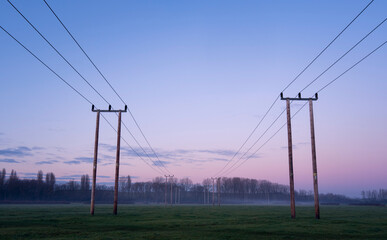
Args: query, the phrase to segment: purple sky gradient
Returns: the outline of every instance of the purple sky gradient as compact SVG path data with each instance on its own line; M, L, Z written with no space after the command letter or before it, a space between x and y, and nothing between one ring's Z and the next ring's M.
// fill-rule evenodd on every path
M197 182L212 176L222 168L244 141L278 94L356 15L369 2L360 0L338 1L162 1L81 1L48 1L51 6L128 104L154 148L171 172L178 178L189 177ZM79 179L83 173L91 175L95 124L95 114L90 111L91 106L78 96L2 31L0 35L0 99L2 110L0 121L0 168L15 169L23 177L35 177L38 170L55 173L60 180ZM387 188L387 140L385 93L387 88L386 51L385 46L321 93L318 101L314 103L318 169L320 192L342 193L351 196L359 196L362 189ZM42 1L14 0L14 4L77 68L117 109L123 107L118 99L59 24ZM0 24L40 57L100 108L107 108L106 104L69 68L27 24L5 0L0 5ZM293 96L386 17L387 1L375 1L321 57L285 92L285 96ZM287 133L285 128L252 158L229 175L268 180L288 185ZM293 120L295 189L312 189L312 171L308 112L306 107ZM387 39L387 28L384 24L314 84L304 92L305 97L311 95ZM111 182L114 175L115 147L116 137L110 126L101 119L98 182ZM150 180L160 175L137 157L123 144L120 175L130 175L135 177L134 181ZM279 101L246 146L244 151L257 139L284 108L285 102ZM145 149L150 152L128 113L123 113L123 120ZM285 114L252 150L254 151L286 121ZM141 151L124 128L122 135L136 150ZM116 128L116 116L108 113L107 117ZM301 106L298 102L292 105L293 114Z

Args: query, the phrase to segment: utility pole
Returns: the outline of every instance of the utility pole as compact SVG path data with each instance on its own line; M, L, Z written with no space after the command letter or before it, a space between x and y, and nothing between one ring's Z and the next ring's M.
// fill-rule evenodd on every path
M167 204L167 187L168 179L168 175L164 175L166 179L165 182L165 207Z
M178 196L178 188L176 185L175 190L175 204L179 203L177 202Z
M314 197L315 213L315 217L316 219L320 219L319 201L318 188L317 170L316 153L315 139L314 122L313 107L313 103L312 99L309 100L310 116L311 138L312 159L313 174L314 192ZM317 92L316 94L316 100L317 98Z
M218 196L217 195L218 202L218 206L220 206L220 176L217 180L217 194Z
M213 183L212 190L212 206L216 205L215 204L215 197L214 199L215 195L215 182L214 182L216 178L211 177Z
M98 147L99 129L99 125L100 113L103 112L107 112L111 113L112 112L117 113L118 111L118 118L117 141L116 164L115 181L114 204L113 214L117 214L118 189L119 166L120 150L121 128L121 113L123 112L127 112L127 108L126 104L124 110L112 110L112 108L110 104L108 110L95 109L95 105L92 105L92 112L97 112L96 130L95 137L94 157L93 164L93 178L91 196L91 207L90 211L91 215L94 215L95 197L96 178L97 172L97 165Z
M281 100L286 100L287 112L288 141L289 165L290 186L291 206L291 217L295 219L295 211L294 188L293 165L292 135L291 126L290 101L309 101L310 115L311 138L312 152L313 178L314 186L314 193L315 211L315 215L316 219L320 219L319 208L318 190L317 173L316 153L315 144L314 119L313 114L313 103L311 102L318 100L318 94L316 93L314 98L302 98L299 92L298 97L294 98L284 98L281 92Z
M97 165L98 148L99 132L99 125L100 113L101 112L97 111L96 123L95 140L94 151L93 170L92 191L91 189L91 203L90 214L93 215L94 215L95 194L96 181Z
M120 155L120 149L121 131L121 115L122 111L119 111L118 114L118 119L117 136L117 140L116 159L115 180L114 197L114 201L113 214L116 215L117 215L118 194L118 189L119 173Z
M203 204L206 204L206 187L203 186L203 193L204 199L203 200Z
M169 182L171 182L170 197L170 204L172 205L173 198L172 197L173 192L172 191L172 187L173 179L174 175L172 175L171 177L170 175L171 181Z
M290 103L289 99L286 99L287 116L287 120L288 140L288 151L289 165L289 169L290 189L290 194L291 214L291 218L295 219L295 200L294 185L294 181L293 162L293 158L292 137L291 122Z
M209 190L210 185L208 185L207 194L207 204L210 204L210 188Z
M172 178L175 176L173 175L164 175L166 179L165 184L165 207L167 204L167 190L168 178ZM170 204L172 204L172 182L171 180L170 199Z

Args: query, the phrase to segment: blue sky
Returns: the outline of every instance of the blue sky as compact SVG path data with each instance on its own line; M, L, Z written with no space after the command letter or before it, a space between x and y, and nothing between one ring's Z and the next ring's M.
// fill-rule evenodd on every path
M47 1L128 104L156 151L174 174L179 177L190 177L198 183L218 171L241 145L279 93L356 15L369 1L88 1ZM36 172L40 169L54 172L59 176L74 176L91 172L91 159L93 150L95 114L90 111L91 107L2 31L0 37L1 64L0 99L3 111L0 120L0 167L17 170L20 174ZM321 191L358 195L362 189L387 187L386 166L387 144L385 140L387 113L384 96L386 87L386 47L384 47L324 91L315 105L317 152ZM42 1L14 0L14 4L116 108L123 108L122 104L77 47ZM17 13L5 0L0 5L0 24L40 57L100 108L107 108L106 104L76 75ZM309 70L286 91L285 95L294 95L386 17L387 1L375 1L322 56ZM286 128L252 158L231 175L270 180L288 184ZM304 110L293 120L296 188L312 189L308 111ZM305 92L309 96L387 39L387 28L384 24ZM101 147L99 175L113 177L115 134L105 122L101 121ZM128 149L123 149L121 174L137 176L141 180L148 180L159 175L131 153ZM279 101L247 146L256 140L284 108L286 103ZM122 118L145 148L146 144L127 113ZM137 149L136 145L125 130L122 136ZM267 137L286 120L284 116ZM108 119L116 126L116 118L109 114ZM296 111L300 106L294 103L292 111Z

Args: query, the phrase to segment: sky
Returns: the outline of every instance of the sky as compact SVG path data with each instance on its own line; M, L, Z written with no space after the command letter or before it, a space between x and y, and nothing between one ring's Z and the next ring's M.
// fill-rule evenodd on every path
M156 153L167 169L178 178L188 177L200 184L204 178L212 177L227 164L258 123L277 96L308 64L370 1L363 0L320 1L63 1L48 0L49 4L124 100L127 104ZM96 115L91 109L90 104L79 96L6 34L0 30L0 102L2 110L0 121L0 168L15 169L20 177L35 178L38 171L55 172L58 181L77 180L84 174L91 175ZM320 93L318 101L314 102L314 109L319 187L321 193L333 192L359 198L361 190L387 188L387 148L386 135L387 109L385 105L387 47L384 46ZM15 0L11 1L36 27L116 109L123 108L123 104L95 69L42 1ZM13 35L100 109L107 109L107 105L49 46L6 1L0 1L0 25ZM238 168L226 175L267 180L289 185L287 141L287 132L285 127L257 152L252 154L286 122L286 115L282 115L246 156L254 155ZM351 26L283 94L292 98L337 59L386 18L387 1L375 0ZM154 162L150 161L125 128L121 135L144 159L138 157L125 142L121 143L121 176L131 175L134 181L149 181L167 171L160 165L128 113L122 113L123 121ZM309 112L306 106L292 119L295 189L313 189L309 118ZM386 22L313 84L303 92L303 96L310 96L381 44L387 40L387 27ZM114 177L116 132L101 118L97 183L111 183ZM233 165L265 131L285 107L285 101L278 101L239 154L228 166ZM117 116L109 112L106 117L116 129ZM290 112L295 113L303 102L293 102Z

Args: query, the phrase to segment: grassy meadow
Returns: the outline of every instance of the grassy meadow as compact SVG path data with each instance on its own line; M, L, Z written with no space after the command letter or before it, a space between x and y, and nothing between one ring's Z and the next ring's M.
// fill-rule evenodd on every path
M223 206L219 207L201 206L175 206L171 207L157 206L145 206L119 205L117 216L112 215L112 205L96 205L95 216L89 216L89 205L0 205L0 239L140 239L225 239L334 239L387 239L387 208L383 207L345 206L321 206L321 220L314 219L314 209L310 206L297 207L296 212L297 216L295 220L290 219L290 208L286 206Z

